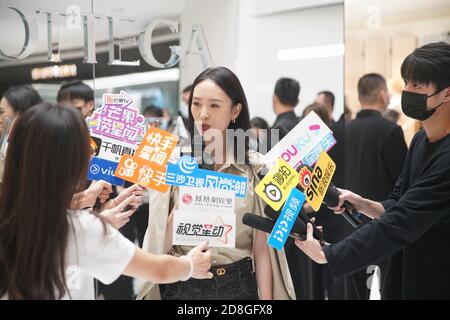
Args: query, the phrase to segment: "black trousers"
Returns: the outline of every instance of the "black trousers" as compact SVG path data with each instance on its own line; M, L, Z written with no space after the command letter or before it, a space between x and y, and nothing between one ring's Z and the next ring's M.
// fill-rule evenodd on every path
M231 300L239 299L240 300L259 300L256 278L253 268L251 258L248 257L230 264L215 266L210 269L214 276L212 279L203 279L201 280L192 278L186 281L181 281L171 284L159 285L162 300Z

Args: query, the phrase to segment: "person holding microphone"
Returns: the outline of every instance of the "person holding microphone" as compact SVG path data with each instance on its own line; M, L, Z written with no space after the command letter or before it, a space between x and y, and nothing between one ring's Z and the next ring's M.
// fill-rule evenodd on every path
M448 235L450 228L450 43L439 42L425 45L417 49L405 58L401 67L401 73L405 83L405 88L402 94L402 110L408 116L421 121L424 129L416 134L411 144L402 172L387 201L377 202L362 197L348 190L341 190L338 207L332 208L337 214L343 212L342 206L345 200L350 202L356 210L372 219L349 236L334 244L323 247L312 236L312 226L308 224L307 240L303 241L296 241L296 245L315 262L328 265L333 278L337 279L389 257L389 260L381 290L382 299L450 299L450 256L448 252L450 245L450 239Z
M170 283L191 278L208 279L213 276L209 271L211 264L211 252L206 241L180 257L150 254L137 247L106 222L107 218L87 210L71 210L73 195L83 187L92 150L89 144L89 135L86 123L78 111L68 106L43 103L27 110L17 119L11 131L3 182L0 192L0 299L95 299L93 277L109 284L122 274L160 283ZM137 195L131 195L110 209L113 214L130 214L132 210L125 209L137 201Z

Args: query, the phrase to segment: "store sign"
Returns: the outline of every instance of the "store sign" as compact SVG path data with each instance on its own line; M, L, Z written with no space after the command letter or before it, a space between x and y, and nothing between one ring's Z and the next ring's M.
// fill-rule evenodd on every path
M169 46L171 54L168 60L164 63L157 61L153 54L151 47L152 41L152 34L155 28L162 25L169 27L172 33L179 33L179 25L176 21L161 19L152 22L137 35L124 39L120 40L114 32L114 22L118 23L123 22L134 23L134 19L126 19L124 18L93 13L81 13L79 9L77 12L78 20L83 21L84 41L84 56L83 63L88 63L93 64L97 63L96 59L95 36L95 26L98 20L107 20L109 28L109 59L108 64L113 65L140 66L140 60L130 61L123 61L116 57L115 50L116 46L120 48L122 43L126 41L137 41L140 53L144 60L150 65L156 68L170 68L177 64L183 57L187 58L188 55L199 55L204 68L214 65L209 51L206 39L201 25L195 25L192 27L190 40L186 51L180 46ZM37 24L35 15L24 9L14 5L5 5L0 7L0 12L6 10L10 10L17 14L24 27L25 35L25 39L20 52L6 54L0 47L0 60L21 60L31 55L34 51L39 37ZM40 9L36 11L36 14L45 14L47 17L47 49L49 62L62 62L59 58L59 39L53 39L53 23L54 19L59 22L62 17L73 20L73 16L67 12L59 12L55 10ZM54 53L56 49L57 54Z

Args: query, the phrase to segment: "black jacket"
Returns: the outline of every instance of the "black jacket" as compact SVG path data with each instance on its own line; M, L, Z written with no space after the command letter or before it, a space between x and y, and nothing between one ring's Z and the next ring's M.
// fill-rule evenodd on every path
M274 145L288 134L299 122L299 121L294 111L290 111L278 115L273 125L270 129L267 135L266 139L268 148L267 149L268 152ZM276 140L276 136L272 135L274 129L278 129L278 140ZM272 141L273 138L276 141Z
M402 170L407 151L407 148L401 127L382 117L380 112L373 110L362 110L357 115L356 119L348 122L345 128L345 168L340 168L345 170L345 180L344 184L346 188L366 198L376 201L385 200L393 188Z

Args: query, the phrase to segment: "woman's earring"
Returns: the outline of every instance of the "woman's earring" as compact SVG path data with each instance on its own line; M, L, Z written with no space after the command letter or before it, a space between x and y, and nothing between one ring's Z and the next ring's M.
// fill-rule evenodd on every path
M232 123L234 124L236 122L236 118L232 118Z

